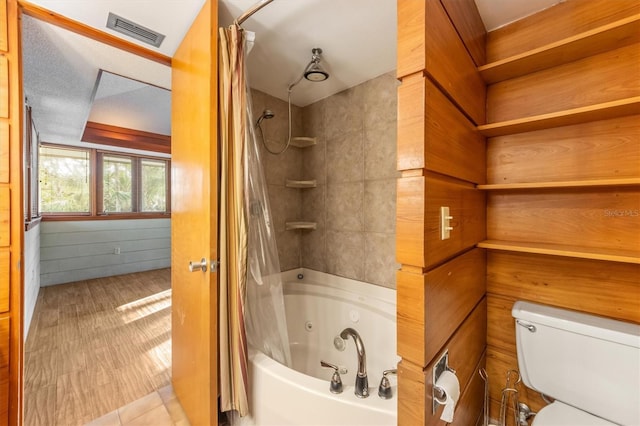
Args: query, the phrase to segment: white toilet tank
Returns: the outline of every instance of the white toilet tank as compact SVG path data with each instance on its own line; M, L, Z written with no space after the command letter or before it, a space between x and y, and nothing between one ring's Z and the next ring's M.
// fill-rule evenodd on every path
M515 319L518 362L523 382L529 387L567 404L618 424L629 426L640 426L640 325L623 322L528 302L517 301L513 306L512 315Z

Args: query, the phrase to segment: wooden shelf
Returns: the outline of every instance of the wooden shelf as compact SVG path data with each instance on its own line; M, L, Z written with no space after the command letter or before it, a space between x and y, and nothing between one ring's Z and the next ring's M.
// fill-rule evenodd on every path
M316 145L317 141L315 137L304 137L298 136L300 137L292 137L290 144L292 146L300 148L304 148Z
M491 184L481 184L477 185L477 188L483 190L502 190L533 189L556 188L598 187L607 186L636 186L640 185L640 178L624 178L622 179L607 179L593 180L571 181L543 182L519 183Z
M584 123L594 121L609 119L631 115L640 114L640 96L636 96L630 98L607 102L599 104L539 115L478 126L477 129L481 134L487 137L492 137L533 131Z
M314 188L317 186L317 182L314 178L314 180L293 180L287 179L285 183L285 186L291 188Z
M498 61L479 67L478 70L487 84L491 84L550 68L630 44L640 42L640 32L638 28L640 24L640 13L626 18L544 46Z
M537 254L598 260L626 263L640 264L640 253L627 250L620 250L582 247L566 245L514 242L494 240L486 240L477 244L477 247L488 249Z
M298 222L286 222L285 225L285 229L288 230L299 230L297 229L315 230L317 227L317 223L313 222L305 222L302 221Z

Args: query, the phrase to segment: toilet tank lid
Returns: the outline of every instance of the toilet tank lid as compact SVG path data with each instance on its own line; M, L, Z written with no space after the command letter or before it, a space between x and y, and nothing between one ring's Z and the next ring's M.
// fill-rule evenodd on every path
M617 343L633 347L640 348L640 325L630 323L578 312L530 302L517 301L512 308L512 317L529 323L542 325Z

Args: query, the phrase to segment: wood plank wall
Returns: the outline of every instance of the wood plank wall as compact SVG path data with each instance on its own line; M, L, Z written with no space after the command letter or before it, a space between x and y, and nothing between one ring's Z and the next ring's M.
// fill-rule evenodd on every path
M22 423L22 369L23 365L22 350L22 272L21 268L23 244L23 219L21 174L22 164L22 142L21 137L23 100L21 86L21 64L19 30L18 5L16 0L0 0L0 425Z
M497 418L500 395L508 369L517 369L514 322L510 311L515 300L526 300L632 322L640 323L640 149L640 115L630 115L634 110L617 113L593 105L632 99L640 95L640 53L638 16L640 3L635 0L570 0L488 34L486 51L489 69L518 55L529 56L536 48L546 52L549 44L554 43L566 50L568 60L555 59L543 64L533 55L531 70L520 69L487 87L487 123L492 124L546 114L565 115L571 108L584 108L593 112L592 119L575 122L568 126L543 125L539 130L513 134L508 129L487 140L487 236L495 247L516 247L516 250L490 250L487 254L487 315L488 319L486 363L492 390L491 418ZM537 411L545 404L536 393L521 386L519 399ZM584 38L591 41L578 49L569 41ZM636 26L630 31L618 24L631 18Z
M398 351L402 359L398 367L399 380L398 425L440 425L441 407L432 413L432 372L435 362L445 350L449 350L449 365L456 369L462 393L452 425L470 425L476 422L482 411L482 383L477 371L485 362L487 308L486 299L486 262L485 251L474 246L485 237L486 217L485 194L475 186L485 182L485 139L476 128L485 121L485 84L476 68L484 63L484 29L473 0L448 1L432 0L422 1L398 0L398 77L402 83L398 90L398 150L397 165L402 174L397 184L396 254L402 266L397 275L397 305ZM453 217L450 239L440 240L440 206L448 206Z

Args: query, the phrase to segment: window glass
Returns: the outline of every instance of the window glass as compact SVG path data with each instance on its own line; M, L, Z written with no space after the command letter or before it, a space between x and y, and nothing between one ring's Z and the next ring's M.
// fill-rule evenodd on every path
M140 207L142 212L166 212L166 201L167 197L166 184L167 179L166 172L167 170L166 161L145 159L141 159L141 196L140 194L141 203Z
M132 172L132 159L129 157L124 157L108 155L103 155L102 171L103 177L103 212L132 212L132 191L133 187Z
M40 185L39 197L41 213L90 213L90 168L89 153L85 150L81 150L53 147L40 147L39 167Z

